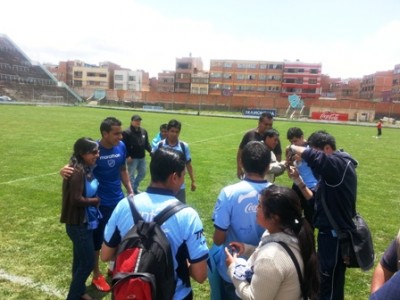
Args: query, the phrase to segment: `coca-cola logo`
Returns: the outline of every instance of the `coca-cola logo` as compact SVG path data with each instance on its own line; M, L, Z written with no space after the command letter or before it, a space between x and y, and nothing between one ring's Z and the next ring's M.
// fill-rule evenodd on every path
M246 205L245 209L245 213L255 213L257 209L257 204L251 203L250 203Z
M335 113L323 113L320 115L320 119L323 120L329 120L338 121L339 119L339 114Z

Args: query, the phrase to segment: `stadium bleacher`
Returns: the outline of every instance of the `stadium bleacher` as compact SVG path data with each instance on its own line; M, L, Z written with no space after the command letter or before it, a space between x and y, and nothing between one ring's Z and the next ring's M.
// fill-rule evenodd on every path
M75 95L66 88L59 84L57 80L40 65L34 64L31 61L6 35L0 34L0 95L6 95L19 102L33 102L63 104L74 104L81 99Z

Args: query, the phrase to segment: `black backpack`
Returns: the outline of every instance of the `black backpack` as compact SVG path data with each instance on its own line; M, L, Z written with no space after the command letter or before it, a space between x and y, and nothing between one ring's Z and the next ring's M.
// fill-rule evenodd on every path
M168 300L173 298L175 292L176 284L174 273L173 257L169 241L160 226L170 217L187 206L179 201L169 205L156 216L152 222L145 222L137 210L132 200L128 198L129 203L134 221L134 225L124 237L118 247L113 273L113 277L112 281L113 285L112 290L113 299L118 300L126 299L159 300L163 299Z

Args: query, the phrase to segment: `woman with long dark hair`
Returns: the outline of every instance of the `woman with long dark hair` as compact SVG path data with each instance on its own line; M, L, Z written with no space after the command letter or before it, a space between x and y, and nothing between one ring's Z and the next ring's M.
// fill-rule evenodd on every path
M92 173L93 168L99 155L98 144L90 138L83 137L77 140L74 145L74 150L68 165L74 168L73 174L67 179L63 179L62 196L62 208L60 222L66 224L66 231L73 244L72 280L67 298L69 300L74 300L81 299L88 300L92 299L86 292L86 281L90 274L94 266L95 260L95 252L93 238L93 231L97 226L100 215L97 208L100 200L96 195L98 184Z
M233 242L229 245L239 253L233 253L226 248L227 258L228 274L232 279L237 293L241 299L281 299L285 300L300 299L316 299L318 295L319 284L318 263L313 232L310 225L302 216L302 211L298 195L290 188L273 185L261 191L257 213L257 223L266 229L257 248L241 243ZM248 261L237 257L243 253L247 255L252 253ZM299 273L301 274L303 285L299 279ZM300 268L298 273L295 260ZM294 254L293 259L289 253Z

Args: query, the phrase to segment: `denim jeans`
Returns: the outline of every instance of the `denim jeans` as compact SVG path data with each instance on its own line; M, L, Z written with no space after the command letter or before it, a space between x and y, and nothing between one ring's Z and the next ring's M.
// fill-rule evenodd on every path
M145 158L133 158L131 162L127 164L128 166L128 170L132 187L135 190L137 190L141 181L143 180L146 174L146 163ZM137 171L137 175L135 176L136 171Z
M73 244L72 278L67 299L68 300L74 300L79 299L86 292L86 281L93 269L95 260L95 255L93 237L93 230L87 229L87 224L77 225L72 225L66 224L66 231Z
M320 261L320 273L321 283L319 300L344 300L345 273L346 267L341 256L340 246L338 240L338 238L333 236L330 231L326 232L318 232L318 253Z

